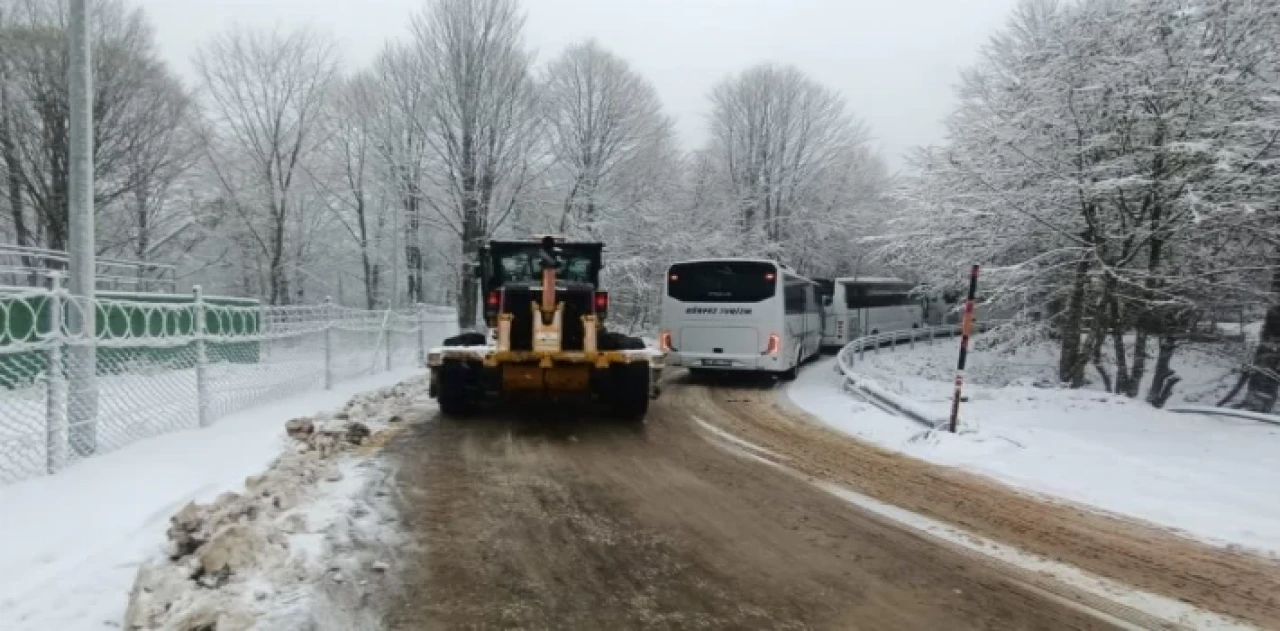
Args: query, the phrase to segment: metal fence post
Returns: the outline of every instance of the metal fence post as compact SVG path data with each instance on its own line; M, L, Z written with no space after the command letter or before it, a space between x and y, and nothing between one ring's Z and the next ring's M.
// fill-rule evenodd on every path
M926 326L926 333L929 346L932 346L934 343L934 333L932 325Z
M67 384L63 352L63 316L62 302L64 290L63 283L63 275L59 272L51 273L52 289L47 302L48 310L48 349L46 407L46 467L48 474L56 473L65 464L67 451Z
M195 363L197 419L200 427L208 427L212 421L209 408L209 400L207 370L208 360L206 337L207 327L206 312L201 285L194 285L192 290L194 298L193 309L193 332L196 357Z
M416 309L417 331L418 351L417 358L419 367L426 366L425 326L426 322L425 317L425 305L422 303L417 303Z
M914 328L909 332L909 348L914 350L915 346L916 336L918 330Z
M326 296L324 310L325 317L324 332L324 389L328 390L333 388L332 349L333 323L335 312L332 298Z

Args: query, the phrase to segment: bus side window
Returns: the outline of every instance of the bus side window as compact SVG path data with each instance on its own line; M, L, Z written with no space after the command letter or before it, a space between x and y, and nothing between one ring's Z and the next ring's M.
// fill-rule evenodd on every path
M804 289L806 305L805 311L811 313L816 312L820 310L816 294L814 287L810 285L805 285Z
M786 314L803 314L806 310L806 298L803 285L795 284L787 284L784 289L784 309Z

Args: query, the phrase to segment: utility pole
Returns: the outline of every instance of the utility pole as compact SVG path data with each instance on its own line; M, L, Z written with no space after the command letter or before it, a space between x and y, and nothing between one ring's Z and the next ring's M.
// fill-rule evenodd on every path
M95 302L95 242L93 185L94 175L93 152L93 102L90 28L87 0L70 0L68 93L70 102L70 151L68 204L69 254L70 331L74 339L69 348L68 374L69 380L68 439L74 453L80 456L92 455L97 449L97 407Z

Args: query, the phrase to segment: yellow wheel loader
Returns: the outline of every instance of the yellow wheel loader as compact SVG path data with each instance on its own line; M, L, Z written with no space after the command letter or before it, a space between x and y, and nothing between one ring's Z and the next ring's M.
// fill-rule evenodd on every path
M550 236L528 241L491 241L480 251L480 276L487 333L468 332L445 340L442 346L429 349L430 395L437 399L443 414L454 418L471 414L485 401L583 401L604 404L620 417L635 421L643 420L650 400L658 396L663 353L647 348L642 340L607 330L603 324L609 308L609 293L598 289L604 245L596 242L570 242Z

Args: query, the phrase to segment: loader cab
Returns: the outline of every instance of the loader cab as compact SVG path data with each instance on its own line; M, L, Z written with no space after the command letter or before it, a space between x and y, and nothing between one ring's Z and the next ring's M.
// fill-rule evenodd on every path
M540 283L542 267L543 244L529 241L492 241L481 250L479 271L482 288L486 295L509 284L530 285ZM558 285L595 288L599 286L599 277L602 264L603 244L596 242L561 242L555 242L556 254L560 264L557 269Z
M525 339L530 329L524 322L530 317L532 304L542 299L542 272L546 265L553 264L556 272L554 303L564 304L564 341L566 350L581 347L585 334L580 319L584 315L595 315L598 326L603 322L609 306L608 293L598 290L603 258L603 244L598 242L580 242L532 240L528 241L491 241L480 251L480 276L486 326L496 329L499 313L511 313L515 319L512 342L513 348L522 349L531 346L532 342Z

